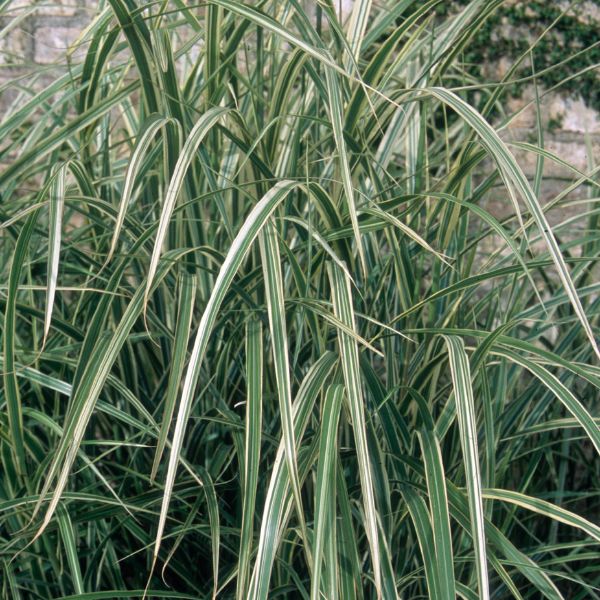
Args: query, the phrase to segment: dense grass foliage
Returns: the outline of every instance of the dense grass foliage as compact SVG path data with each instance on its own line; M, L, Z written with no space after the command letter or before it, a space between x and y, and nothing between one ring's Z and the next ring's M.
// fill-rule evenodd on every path
M2 598L141 598L211 598L593 598L600 596L599 508L600 464L597 267L600 251L597 169L592 155L588 174L576 171L551 201L539 200L544 165L561 160L546 150L541 129L536 144L519 145L537 160L537 176L526 178L503 134L513 115L498 121L514 73L528 63L529 48L499 83L473 81L460 63L470 41L502 1L475 0L441 18L436 0L355 1L351 14L340 18L336 2L207 2L104 0L61 67L13 81L14 100L0 122L1 257L0 530L0 585ZM10 2L2 14L11 23Z

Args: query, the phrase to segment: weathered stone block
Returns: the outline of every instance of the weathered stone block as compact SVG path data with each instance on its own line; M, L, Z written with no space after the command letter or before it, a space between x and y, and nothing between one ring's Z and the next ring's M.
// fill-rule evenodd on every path
M79 7L74 0L47 0L39 3L35 14L39 17L51 16L49 17L70 17L76 15L79 9Z
M32 11L33 16L52 17L71 17L77 14L81 9L81 3L76 0L12 0L6 8L4 12L8 17L16 16L25 10ZM94 10L97 8L94 4Z
M600 23L600 8L594 1L586 0L575 5L568 14L576 16L579 21L587 24ZM573 4L567 0L562 0L558 3L562 10L564 10Z
M83 49L75 45L82 31L81 27L44 27L36 28L34 39L35 49L34 58L36 63L41 64L63 63L66 62L66 55L69 50L74 50L73 57L81 56Z
M33 39L31 33L20 27L16 27L7 34L0 38L0 65L12 66L10 65L21 66L32 59Z
M600 134L600 115L594 110L586 106L584 102L579 98L568 98L564 100L564 116L562 121L561 128L564 131L580 133Z

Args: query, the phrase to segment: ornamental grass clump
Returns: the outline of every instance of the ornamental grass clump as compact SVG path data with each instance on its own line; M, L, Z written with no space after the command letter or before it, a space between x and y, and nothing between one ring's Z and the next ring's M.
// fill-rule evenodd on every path
M475 0L442 12L440 0L383 2L323 3L216 0L200 3L106 0L91 8L80 36L51 69L33 66L4 87L14 95L0 122L1 371L0 414L0 585L2 598L281 598L340 599L379 598L597 598L600 593L599 408L598 179L592 151L586 173L544 148L543 94L531 56L546 29L496 82L473 79L463 62L471 41L503 1ZM507 95L517 80L535 90L536 141L512 142ZM556 163L570 174L550 198L541 193L547 169ZM3 27L19 27L9 3L3 3ZM527 177L517 157L529 154L536 171Z

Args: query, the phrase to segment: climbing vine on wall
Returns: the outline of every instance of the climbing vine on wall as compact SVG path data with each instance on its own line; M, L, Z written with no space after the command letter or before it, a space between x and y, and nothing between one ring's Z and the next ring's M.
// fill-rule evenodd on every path
M568 3L555 0L529 0L503 4L482 26L467 46L464 58L472 74L479 77L486 66L495 63L504 57L512 61L527 51L547 28L552 27L535 45L532 51L535 70L539 75L538 81L547 88L559 85L562 92L580 95L588 106L600 111L600 20L593 14L595 9L600 9L600 0L588 0L584 2L572 2L569 10L565 13ZM439 14L445 14L467 3L466 0L453 0L453 2L442 2L438 8ZM525 61L519 75L531 75L531 64ZM523 84L515 84L511 92L517 96L522 90Z

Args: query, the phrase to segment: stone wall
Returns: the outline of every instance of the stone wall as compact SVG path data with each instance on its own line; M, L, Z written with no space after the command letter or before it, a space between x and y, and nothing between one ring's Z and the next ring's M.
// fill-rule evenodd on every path
M553 91L547 92L541 87L537 90L541 104L539 117L542 123L544 148L583 173L588 173L593 169L600 166L600 113L586 105L575 89L567 93ZM506 114L516 114L502 135L505 141L538 142L538 120L535 88L531 85L526 87L521 96L511 98L506 108ZM543 185L541 191L542 201L550 202L580 176L571 169L550 160L545 160ZM567 14L581 23L597 28L596 44L600 39L600 2L584 0L574 5L566 0L548 0L548 5L554 5L561 10L568 10ZM537 156L530 152L513 148L514 153L525 173L531 178L535 177ZM509 65L503 60L495 65L490 65L490 72L500 79ZM584 198L590 190L582 185L567 197L574 200ZM520 0L506 0L506 5L517 5ZM563 58L575 52L578 48L571 48ZM527 30L513 33L528 36ZM510 28L511 24L505 23L505 27ZM530 42L534 41L534 36L530 36ZM566 209L567 216L571 209Z
M84 0L49 0L45 1L25 0L14 0L6 5L0 13L0 122L8 107L15 102L20 103L29 97L22 94L21 86L40 91L59 75L65 72L66 54L70 49L76 50L79 37L96 12L97 3ZM80 60L81 52L73 56L73 60Z
M51 65L58 62L64 62L65 51L74 43L95 12L96 3L83 0L51 0L47 2L17 0L9 3L2 13L2 28L9 26L10 30L0 39L0 61L3 71L11 67L16 68L37 65Z
M541 98L540 114L543 130L544 148L571 165L581 172L586 173L600 165L600 114L587 106L580 98L562 95L558 93L550 93ZM502 134L506 141L537 142L537 113L534 88L527 88L522 97L510 100L508 111L518 114ZM550 200L578 175L571 169L546 159L544 166L544 180L543 199ZM526 174L531 177L535 176L537 155L519 149L514 152ZM583 187L578 193L584 192Z
M78 58L78 38L96 11L97 3L89 0L54 0L42 1L12 0L1 12L0 23L0 120L8 104L18 99L20 78L27 80L34 76L40 86L64 70L66 52L71 49L73 58ZM556 92L542 96L542 113L546 148L584 172L600 164L600 115L588 107L576 96L566 97ZM502 134L507 141L533 141L537 138L535 104L528 105L534 97L533 87L528 87L521 98L512 99L506 113L518 113ZM542 193L544 200L549 200L573 178L573 172L547 160L545 166L545 177ZM515 148L516 154L527 175L534 176L537 156ZM599 12L595 4L584 2L578 13L583 20L599 20ZM492 65L489 72L499 78L507 65L501 63ZM348 15L351 10L351 0L343 0L343 14ZM79 58L83 49L79 47Z

